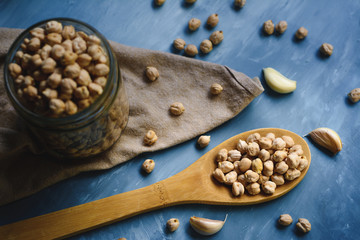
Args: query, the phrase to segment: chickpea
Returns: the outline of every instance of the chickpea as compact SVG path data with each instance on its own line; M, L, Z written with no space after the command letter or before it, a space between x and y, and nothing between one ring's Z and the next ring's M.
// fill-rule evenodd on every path
M108 80L104 77L98 77L94 80L94 84L95 83L99 85L103 88L105 88L107 81Z
M220 84L216 83L213 83L210 88L210 90L211 94L215 95L219 95L223 90L223 88Z
M183 50L185 48L186 42L182 39L178 38L174 40L173 45L175 49L179 50Z
M288 169L285 174L284 176L286 180L291 181L297 178L301 175L301 172L297 169Z
M261 149L259 153L258 157L264 162L270 159L270 155L269 151L265 150L266 149Z
M71 25L67 25L66 27L65 25L62 31L62 35L63 39L64 39L68 40L67 39L71 40L75 38L76 34L75 28Z
M247 170L244 175L245 175L245 178L248 183L253 183L257 182L259 178L259 174L251 170Z
M96 61L100 59L101 56L103 56L103 52L102 48L98 45L94 44L94 45L89 46L87 50L88 54L92 57L92 59Z
M159 73L157 69L157 68L151 66L147 66L149 67L146 67L146 72L145 72L147 77L150 81L154 81L158 79L159 77Z
M45 30L42 28L35 28L29 31L29 32L31 36L39 39L42 41L45 39Z
M287 152L282 150L279 150L275 152L272 156L272 160L276 162L280 162L284 160L285 160L285 159L287 156L288 155Z
M30 51L35 52L39 50L41 45L41 40L39 38L35 37L33 37L30 41L28 45L27 44L27 49Z
M215 13L215 14L210 15L207 20L207 25L211 26L209 27L214 27L218 24L219 20L219 18L218 14Z
M297 168L299 164L300 160L300 158L296 153L292 153L288 155L286 159L286 162L290 169L291 168Z
M267 20L269 21L264 22L263 26L263 30L266 34L270 35L274 33L274 22L273 24L272 20Z
M99 85L95 83L91 83L93 82L89 83L88 88L89 91L92 96L97 96L102 94L103 90L103 88Z
M218 153L216 157L216 161L218 162L222 162L227 160L228 156L228 152L227 149L223 148L224 149L221 149Z
M47 79L47 75L45 74L40 70L35 70L33 73L33 78L37 81L42 81Z
M84 54L80 54L77 59L77 63L82 67L90 66L88 65L91 63L92 59L90 55L86 53L82 53Z
M53 45L51 52L51 57L56 60L59 60L64 56L65 52L65 48L59 44L54 44L56 45Z
M287 172L289 168L287 164L283 161L280 162L275 165L275 172L281 174L283 174Z
M223 161L218 163L218 167L224 174L230 172L234 170L234 166L232 162L227 161Z
M75 63L78 57L78 55L77 54L70 51L65 51L63 56L61 60L61 64L64 65L70 65Z
M245 190L244 186L239 182L234 182L232 185L232 192L234 196L239 197L237 196L242 196L244 194Z
M208 146L208 145L210 142L210 136L207 136L203 135L201 136L200 136L197 142L200 147L203 148L207 146Z
M46 44L45 44L41 49L39 53L42 59L44 60L48 58L48 56L49 58L51 53L52 47L50 45Z
M149 130L144 137L144 144L148 146L150 146L154 144L157 140L158 138L156 134L153 130Z
M62 75L58 73L54 72L48 77L47 81L47 85L53 89L56 89L60 84L62 79Z
M240 160L241 156L241 153L237 150L230 150L228 153L228 161L233 162Z
M168 220L166 226L167 224L167 229L171 232L173 232L177 230L180 224L179 219L175 218L172 218ZM166 1L164 0L156 0L156 2L163 2L160 5Z
M153 170L155 166L155 161L151 159L147 159L143 162L142 167L142 169L147 173L151 173Z
M52 112L57 115L59 115L65 111L65 104L62 100L58 99L54 98L56 99L51 99L49 102L49 107Z
M41 65L42 72L46 74L50 74L50 73L54 72L54 70L56 66L56 61L53 59L49 57L47 58L42 62L42 67Z
M269 176L273 175L274 165L273 161L269 160L269 161L264 162L263 167L263 173L265 176Z
M279 174L275 174L271 176L271 180L278 186L283 185L285 183L285 179L284 179L283 175Z
M200 45L200 49L202 53L206 54L212 51L213 49L213 45L211 41L206 39L202 41Z
M76 104L72 101L71 100L67 100L65 103L65 111L68 115L72 115L78 112L78 108Z
M259 141L261 137L259 133L255 133L251 134L248 136L246 141L248 144L252 142L257 142Z
M285 226L289 226L293 221L292 217L288 214L283 214L281 215L280 216L278 222L280 225Z
M52 21L50 21L46 23L45 30L49 33L61 33L62 31L62 25L61 23L54 20Z
M58 96L58 92L55 90L50 88L46 88L46 89L42 91L42 94L48 99L56 99Z
M85 52L87 48L87 45L84 39L80 37L76 37L72 42L72 47L74 52L79 55L80 54Z
M190 3L191 4L196 2L196 0L185 0L186 3Z
M79 100L77 103L77 104L79 108L79 110L82 110L90 106L91 104L91 100L89 99L81 99L83 100Z
M286 143L285 142L282 138L275 138L273 142L273 149L278 150L282 150L286 147Z
M235 161L234 163L233 161L234 169L237 173L238 174L240 174L241 173L239 169L240 161Z
M350 93L348 93L349 100L354 103L358 102L360 99L360 88L356 88L352 90L351 89Z
M20 50L16 52L15 57L16 63L19 64L21 63L21 59L23 58L24 54L24 52Z
M283 34L286 30L288 25L286 21L280 21L280 22L276 24L275 28L276 30L279 34Z
M47 87L47 81L45 80L41 80L43 81L40 81L38 90L41 92L45 90Z
M22 68L16 63L10 63L8 67L8 69L12 78L16 78L21 74L22 70Z
M304 233L306 233L310 231L311 229L311 224L307 219L303 218L299 218L297 223L296 226L298 230Z
M263 175L259 175L259 180L257 181L260 185L266 183L264 182L269 181L270 177Z
M81 69L77 78L76 81L79 85L84 86L88 86L91 82L92 84L92 81L90 75L85 69Z
M252 163L251 167L252 171L253 171L259 174L262 172L263 168L263 163L260 158L256 158L256 159L252 161Z
M286 144L285 148L286 146L286 148L290 148L294 146L295 144L293 139L289 136L282 136L281 138L283 139Z
M33 87L35 86L29 85L23 89L23 93L25 97L26 97L30 100L36 99L38 96L38 92L37 88Z
M331 44L327 43L323 43L320 48L320 50L319 48L321 54L327 57L331 56L333 52L334 47Z
M299 171L303 171L308 165L308 161L306 157L305 156L301 156L303 157L300 157L299 164L297 168Z
M213 175L214 178L221 183L224 183L226 179L225 180L225 176L223 172L220 168L216 168L212 175Z
M238 176L238 182L240 182L245 188L248 184L248 182L247 182L244 174L242 174Z
M76 31L76 37L79 37L86 41L87 41L89 37L86 33L82 31L78 31L77 33Z
M77 84L73 79L69 78L65 78L63 79L62 80L60 86L61 88L61 92L68 94L70 94L70 96L73 92L75 88L76 90Z
M240 171L241 172L245 172L251 168L252 162L249 158L244 157L244 158L241 159L238 167Z
M26 86L34 85L34 78L29 75L26 75L23 80L23 85Z
M64 41L60 44L64 47L64 49L67 51L73 52L72 41L73 40L68 39Z
M246 186L246 188L247 192L251 195L255 195L259 194L261 190L260 191L260 186L259 184L255 182L256 183L252 183Z
M220 44L223 40L224 38L223 31L216 31L214 32L210 35L209 40L215 45L216 45Z
M185 53L189 56L193 57L198 54L198 50L196 46L192 44L188 44L185 48Z
M299 155L299 156L303 155L303 151L301 145L294 145L294 146L290 148L289 153L293 153L293 152Z
M231 185L236 181L238 176L237 175L236 171L232 171L228 173L225 176L225 184L227 185Z
M201 21L200 20L196 18L192 18L188 23L189 30L193 31L197 30L200 26L201 25Z
M85 99L89 98L90 94L88 88L85 86L79 86L81 87L77 87L74 91L74 96L78 99Z
M265 137L271 139L273 142L275 139L275 134L273 133L268 133L268 135L267 133Z
M51 33L47 35L46 34L46 39L47 45L48 43L51 47L52 46L56 44L61 44L62 40L62 36L58 33Z
M272 142L274 142L270 139L265 137L261 137L258 142L259 142L260 148L265 149L271 149L272 147Z
M274 193L275 193L276 185L274 182L270 181L266 181L262 186L262 188L264 192L265 193L270 195Z
M254 142L250 142L248 145L247 152L250 156L258 156L259 152L260 152L260 148L258 144L259 143Z
M96 45L100 45L101 41L96 35L89 35L87 39L87 45L90 46L96 44Z
M42 60L40 55L38 54L36 54L32 56L31 59L32 65L36 68L40 67L41 66L43 61Z
M239 8L243 8L246 3L246 0L234 0L234 6Z
M32 57L30 54L25 53L23 56L21 63L21 68L24 69L29 69L30 67L30 65Z
M308 30L306 28L302 27L301 27L296 31L295 36L296 38L300 40L304 39L308 34Z
M237 148L240 152L241 154L245 154L247 151L248 146L247 142L240 139L238 143L237 144Z
M171 104L170 109L171 114L176 115L174 116L178 116L182 114L185 110L185 109L182 103L178 102L173 102L175 103Z
M76 63L73 64L69 65L68 64L65 68L63 73L65 77L75 79L78 77L79 77L81 70L80 66Z

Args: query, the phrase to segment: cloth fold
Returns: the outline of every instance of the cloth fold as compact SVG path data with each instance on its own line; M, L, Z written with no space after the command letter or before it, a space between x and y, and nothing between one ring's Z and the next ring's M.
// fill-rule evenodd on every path
M131 47L109 41L117 57L121 73L129 100L130 108L129 121L119 141L109 150L97 156L91 158L67 161L54 160L51 156L39 153L37 146L27 134L24 122L16 113L7 97L4 87L3 74L0 75L0 205L11 202L34 193L52 184L85 171L107 169L133 158L141 153L164 149L193 138L218 126L235 116L249 104L254 98L262 93L263 89L258 78L251 79L244 74L221 65L168 53ZM21 33L21 29L0 28L0 72L3 72L3 66L6 54L12 42ZM143 144L143 136L150 129L154 130L160 139L152 146L148 147ZM146 78L144 71L147 66L155 66L161 75L155 82L149 82ZM174 102L182 102L186 110L181 116L175 117L169 113L169 106ZM219 96L212 96L209 92L210 85L215 82L221 84L224 90Z

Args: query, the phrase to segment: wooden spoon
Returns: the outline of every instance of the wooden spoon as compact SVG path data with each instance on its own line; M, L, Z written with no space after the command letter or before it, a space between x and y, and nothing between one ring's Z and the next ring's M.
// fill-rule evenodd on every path
M230 138L208 152L187 168L179 173L169 178L140 189L134 190L62 210L32 218L6 225L0 227L0 235L4 239L57 239L71 236L99 227L119 221L132 216L157 209L180 204L198 203L222 205L248 205L261 203L275 199L285 194L295 187L304 177L309 168L311 160L311 156L309 148L304 139L295 133L283 129L271 128L263 128L245 132ZM246 194L240 197L233 197L230 188L218 183L211 175L216 167L215 157L220 149L225 148L229 150L236 149L236 145L240 138L244 140L251 134L256 132L263 136L271 132L277 137L285 135L292 137L296 144L301 145L305 155L309 162L307 168L303 170L300 177L277 188L273 195L268 195L260 194L252 196Z

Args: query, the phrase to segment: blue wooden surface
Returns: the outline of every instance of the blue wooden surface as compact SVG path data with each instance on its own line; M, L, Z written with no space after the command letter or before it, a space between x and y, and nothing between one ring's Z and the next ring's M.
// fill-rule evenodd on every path
M189 33L186 26L189 19L196 16L204 23L211 13L218 13L221 19L215 30L223 30L226 39L208 55L200 55L195 58L229 66L252 77L260 76L266 91L257 98L238 116L210 132L212 141L206 149L200 150L195 147L196 139L163 151L142 155L126 163L106 171L84 173L54 185L25 199L0 207L0 225L43 214L146 186L180 172L206 152L229 137L247 130L263 127L278 127L287 129L303 135L318 127L328 127L337 131L343 140L344 148L338 155L333 156L318 148L308 139L312 154L312 161L310 169L303 181L293 190L279 199L264 204L242 207L234 206L185 205L172 207L140 215L72 238L77 239L116 239L123 236L129 239L204 239L191 229L188 220L192 215L222 220L229 213L228 220L221 232L207 239L357 239L360 234L360 175L360 103L351 105L346 96L349 91L360 86L360 0L339 1L335 0L289 0L277 1L249 0L243 9L237 10L232 7L232 0L197 1L193 6L185 5L182 0L169 0L161 7L155 7L151 0L115 1L87 1L61 0L51 1L1 0L0 5L0 27L25 28L38 21L54 17L67 17L76 18L92 25L109 39L128 45L150 49L172 52L172 41L179 37L190 43L198 45L212 33L203 25L195 32ZM280 95L273 92L266 86L262 76L263 67L273 67L288 77L297 81L297 90L292 94ZM303 236L297 232L294 224L287 228L277 228L276 221L281 213L290 213L295 220L300 217L310 219L313 231ZM271 18L275 23L281 20L288 21L288 30L281 36L264 36L261 31L262 23ZM141 173L140 166L145 158L153 158L157 163L153 173L147 176ZM318 53L318 48L324 41L334 45L334 54L329 58L322 58ZM172 217L179 218L181 225L175 233L166 232L165 222ZM294 33L302 25L310 31L308 37L302 42L294 41Z

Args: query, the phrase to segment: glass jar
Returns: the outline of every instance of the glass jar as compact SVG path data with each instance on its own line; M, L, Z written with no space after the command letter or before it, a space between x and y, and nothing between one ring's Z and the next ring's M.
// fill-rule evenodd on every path
M62 158L80 158L87 157L98 154L110 148L119 138L128 121L129 108L128 101L120 71L118 65L116 57L107 40L95 29L87 24L74 19L62 18L57 18L40 22L30 27L19 35L10 48L7 55L4 67L4 72L5 86L9 98L18 114L24 121L35 138L49 154ZM107 55L109 66L109 71L106 84L101 94L86 108L73 115L55 118L36 113L25 106L17 95L14 80L11 76L8 69L9 64L15 62L15 54L19 49L25 38L30 38L30 30L38 27L44 28L47 22L54 20L60 22L63 26L70 25L74 26L76 31L81 31L89 35L96 35L101 41L101 45Z

